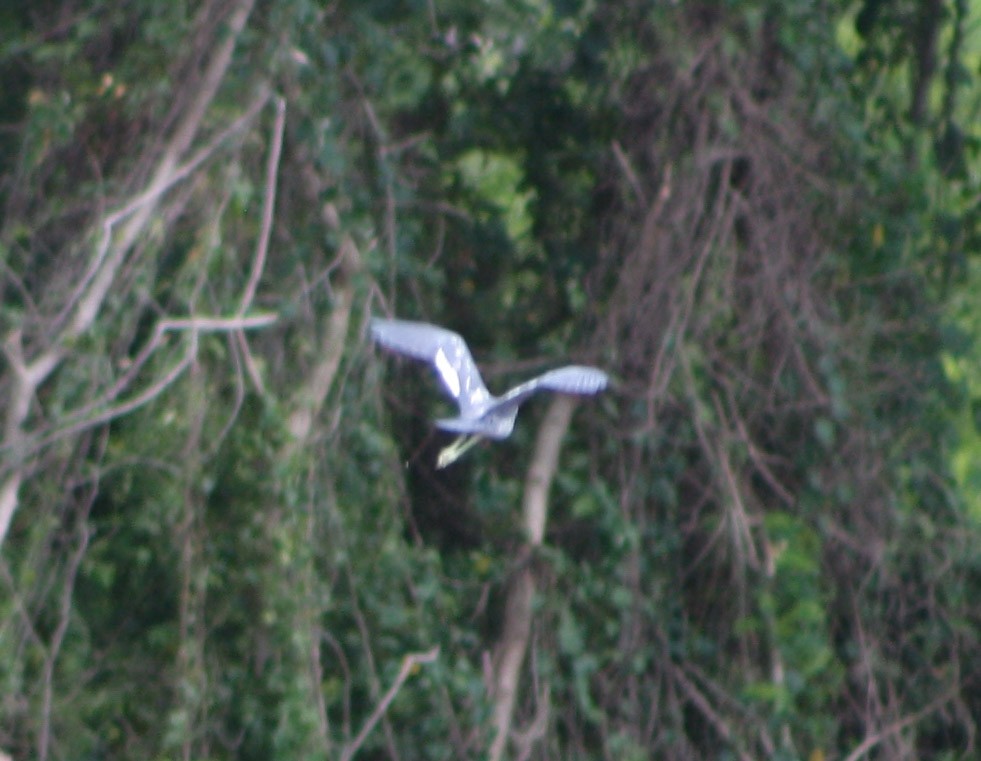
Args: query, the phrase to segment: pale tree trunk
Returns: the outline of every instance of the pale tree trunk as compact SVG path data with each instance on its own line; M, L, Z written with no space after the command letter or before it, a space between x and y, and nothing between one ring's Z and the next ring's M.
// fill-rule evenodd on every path
M523 500L523 522L527 543L524 553L526 560L521 563L510 585L505 604L503 629L493 657L492 689L494 737L489 754L490 761L500 761L503 757L510 735L521 670L531 630L533 598L537 591L533 565L530 561L536 548L542 544L548 511L548 493L556 472L561 443L569 426L576 401L574 396L557 395L553 399L537 435L533 456L526 479Z
M330 282L333 309L318 322L320 337L315 354L316 358L288 402L286 424L289 434L276 455L278 464L314 473L320 465L309 451L314 446L318 431L317 422L322 417L346 351L358 280L363 274L361 255L352 237L344 232L339 214L334 204L326 203L320 206L320 219L325 228L341 235L340 247L336 254L337 268ZM320 649L325 638L321 623L323 611L319 608L317 591L327 582L321 578L308 556L301 560L293 559L273 577L271 596L286 595L297 601L291 622L296 660L307 667L309 698L315 709L317 720L316 732L309 742L319 744L319 752L326 757L337 757L338 750L322 687L326 670ZM275 511L269 517L270 532L279 533L285 524L300 544L311 546L315 541L315 524L317 519L311 506L315 500L312 494L306 512L292 514ZM329 183L316 172L313 161L299 146L297 159L301 166L304 196L311 207L316 207ZM284 494L291 489L286 481L277 485ZM276 584L287 584L289 588L275 589Z
M320 199L331 184L330 180L317 172L316 163L303 144L297 144L294 148L301 173L303 194L312 208L319 204L320 219L325 228L334 233L342 233L340 247L336 254L337 276L330 280L333 309L322 325L322 338L316 355L319 359L310 370L306 379L293 394L287 418L287 427L291 436L279 454L280 460L288 460L301 448L308 444L315 420L322 410L332 387L346 347L350 321L354 305L355 288L357 280L364 270L360 252L352 237L344 231L339 211L333 203L321 203ZM303 100L297 86L287 87L287 98Z

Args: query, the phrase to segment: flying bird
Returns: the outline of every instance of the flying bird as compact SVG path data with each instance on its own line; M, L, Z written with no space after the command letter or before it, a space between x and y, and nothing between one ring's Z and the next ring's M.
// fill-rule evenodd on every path
M452 444L440 451L437 460L437 468L446 467L455 461L482 438L503 439L511 435L519 407L529 397L542 390L579 395L594 395L608 386L608 375L597 368L573 365L552 370L514 387L499 398L491 395L484 383L464 339L452 331L427 323L375 318L371 324L371 333L376 342L390 351L428 362L434 366L446 390L460 408L458 417L436 420L437 428L461 434Z

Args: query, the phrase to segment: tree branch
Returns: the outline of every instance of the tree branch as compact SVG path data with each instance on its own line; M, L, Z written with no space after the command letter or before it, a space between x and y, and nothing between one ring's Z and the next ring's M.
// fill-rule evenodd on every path
M58 621L45 654L43 673L41 724L38 734L38 761L47 761L51 737L51 722L54 693L54 668L72 617L72 606L75 584L81 563L89 544L91 532L87 522L98 492L97 482L91 488L78 518L79 526L79 538L76 548L69 558L63 587L60 598Z
M31 448L31 452L36 452L55 441L105 423L129 413L151 401L158 396L177 379L196 357L198 332L233 332L270 326L278 319L276 314L261 314L247 317L222 318L218 317L192 317L160 320L155 329L153 336L130 366L126 374L110 389L97 400L70 415L59 429L44 437ZM111 403L131 384L140 370L161 345L164 335L173 331L189 332L191 337L188 347L181 359L146 389L132 398L93 414L93 410Z
M736 747L737 738L723 717L717 713L707 698L687 677L680 668L672 665L671 672L671 677L682 690L689 700L709 723L713 726L722 739ZM751 757L742 749L734 747L734 749L742 761L751 761Z
M216 153L221 146L255 119L256 115L267 103L270 97L268 91L264 90L257 94L244 113L230 125L218 133L184 163L174 169L167 181L149 186L133 200L105 217L101 223L101 237L93 259L56 321L59 325L84 296L91 281L100 271L112 244L113 232L121 222L143 208L154 203L168 190L189 176ZM69 331L62 340L70 339L73 334Z
M505 606L503 630L495 652L492 690L494 735L489 754L490 761L498 761L502 758L509 738L521 669L531 629L532 605L536 589L536 581L531 563L523 563L509 589ZM523 506L523 521L528 544L525 549L531 551L542 544L547 516L548 493L556 472L561 443L569 426L576 403L575 396L555 395L538 433L533 457L525 483Z
M322 407L331 388L343 355L354 298L354 286L352 279L361 267L359 251L350 237L346 235L341 244L341 276L334 290L334 305L327 322L327 327L319 353L320 359L312 370L307 383L300 389L295 398L294 409L287 421L288 428L294 437L290 447L301 444L308 439L314 420Z
M430 650L420 653L413 653L404 657L398 674L392 685L376 706L358 734L343 750L340 756L341 761L349 761L360 748L370 733L386 711L399 690L418 665L432 662L439 656L440 646L436 646Z
M167 147L161 159L144 195L151 199L156 199L175 182L175 170L180 158L188 148L196 135L204 115L228 69L234 47L254 4L254 0L239 0L228 21L228 34L214 53L204 74L201 85ZM85 295L81 300L68 332L69 338L80 335L89 329L102 305L121 263L147 224L156 205L148 201L135 209L120 232L119 239L95 276Z
M199 130L203 118L228 70L234 48L254 5L254 0L238 0L231 12L227 23L228 33L216 48L203 75L201 83L170 140L143 194L133 203L102 221L103 238L92 265L83 280L84 284L71 299L76 311L68 324L31 363L25 361L20 333L12 333L5 342L4 350L14 371L11 392L12 401L5 416L3 449L13 452L10 473L0 487L0 547L3 544L19 500L19 490L25 476L23 446L26 435L23 427L38 387L63 360L72 341L85 333L91 328L126 257L139 237L145 230L162 194L195 166L195 160L180 168L177 163L190 146ZM113 241L114 224L125 219L125 223ZM265 93L252 104L257 108L269 98Z
M915 713L894 722L867 737L846 757L843 761L856 761L868 753L877 745L885 739L920 721L936 711L956 696L960 687L954 687Z
M266 169L266 188L264 194L259 241L247 284L241 299L239 314L244 314L252 303L265 265L274 216L276 193L276 182L282 149L285 120L285 102L280 96L275 99L276 114L271 146Z

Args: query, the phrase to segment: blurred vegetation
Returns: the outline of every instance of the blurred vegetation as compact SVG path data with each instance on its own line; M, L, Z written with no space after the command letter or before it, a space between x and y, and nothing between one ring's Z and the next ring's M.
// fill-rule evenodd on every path
M485 759L493 739L488 681L511 579L530 563L538 588L508 759L974 759L981 712L981 380L981 131L981 5L975 0L834 0L409 2L11 0L0 9L0 416L0 524L0 749L15 759ZM466 335L492 389L565 360L604 366L616 381L607 395L579 406L560 455L544 546L528 553L518 514L542 406L529 405L510 440L478 448L445 472L432 467L442 440L429 421L447 406L422 367L385 358L368 346L367 319L377 313L441 323Z

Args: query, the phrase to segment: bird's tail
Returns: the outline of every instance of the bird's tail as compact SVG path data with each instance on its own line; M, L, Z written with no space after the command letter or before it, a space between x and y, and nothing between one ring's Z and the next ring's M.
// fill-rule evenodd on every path
M484 434L484 429L479 420L469 419L461 417L451 418L437 419L434 424L442 430L463 434Z

